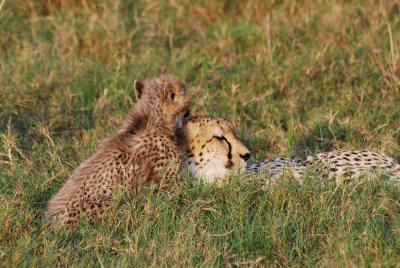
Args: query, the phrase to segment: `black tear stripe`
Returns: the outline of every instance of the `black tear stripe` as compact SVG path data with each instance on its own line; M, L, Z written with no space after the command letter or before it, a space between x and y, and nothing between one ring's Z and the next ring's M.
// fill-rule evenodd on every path
M231 150L232 152L232 146L230 142L223 136L215 136L213 137L219 140L223 140L227 143L229 148L228 155L228 159L229 159L228 163L233 161L231 161L232 159L232 155Z

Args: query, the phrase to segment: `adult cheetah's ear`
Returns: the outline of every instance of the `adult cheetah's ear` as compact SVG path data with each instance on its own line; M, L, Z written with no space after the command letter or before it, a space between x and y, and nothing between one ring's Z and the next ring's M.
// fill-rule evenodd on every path
M173 102L176 102L176 95L180 93L182 90L181 86L178 83L174 82L168 82L165 86L163 91L164 99L169 100Z
M135 80L134 84L136 99L139 100L140 100L143 94L144 88L144 83L139 80Z

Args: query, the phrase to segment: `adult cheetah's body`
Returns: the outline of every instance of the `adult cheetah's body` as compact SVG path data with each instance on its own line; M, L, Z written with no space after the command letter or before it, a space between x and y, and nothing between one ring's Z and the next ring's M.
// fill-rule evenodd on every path
M307 169L312 166L316 166L316 170L321 171L327 171L330 177L342 178L347 176L352 177L357 177L363 172L370 172L378 169L386 171L391 179L400 179L400 165L395 159L388 155L383 153L379 153L367 150L344 151L340 150L336 150L334 151L319 153L314 156L310 156L305 159L297 158L287 159L284 157L276 157L270 161L268 160L245 165L248 172L263 172L272 179L280 178L284 172L292 174L295 178L299 178L304 175Z

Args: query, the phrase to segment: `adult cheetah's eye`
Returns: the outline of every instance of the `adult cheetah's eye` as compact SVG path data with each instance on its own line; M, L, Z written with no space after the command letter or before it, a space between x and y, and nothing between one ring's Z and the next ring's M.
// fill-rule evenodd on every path
M215 138L221 141L225 139L223 136L213 136L213 138Z

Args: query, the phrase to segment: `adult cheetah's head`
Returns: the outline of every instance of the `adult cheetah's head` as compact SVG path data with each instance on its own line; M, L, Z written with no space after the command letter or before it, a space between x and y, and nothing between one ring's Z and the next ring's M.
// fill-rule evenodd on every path
M163 75L161 77L143 82L138 80L135 81L134 85L136 97L141 109L147 114L153 118L149 119L153 122L163 121L164 125L172 124L177 128L181 128L186 123L186 119L189 115L189 110L190 98L188 93L186 87L173 76L169 75Z
M194 117L189 119L186 126L182 128L182 131L187 149L186 154L186 167L194 183L201 181L208 182L212 182L219 178L223 178L233 171L244 170L245 162L250 158L250 151L235 137L232 125L223 119L215 117L204 116Z

